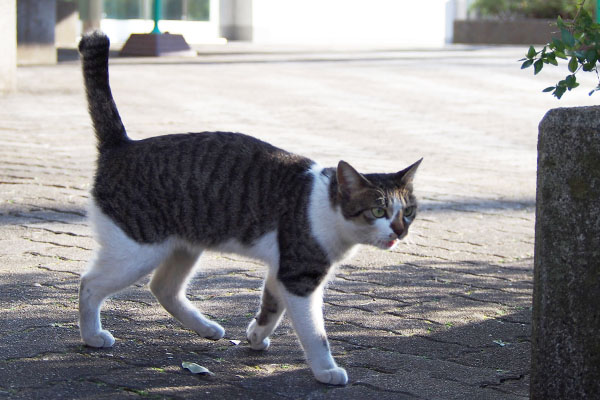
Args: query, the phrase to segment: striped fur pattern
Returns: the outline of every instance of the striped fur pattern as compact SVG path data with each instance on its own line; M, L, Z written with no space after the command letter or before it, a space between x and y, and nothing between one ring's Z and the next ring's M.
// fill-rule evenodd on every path
M92 190L91 220L99 246L87 272L82 277L80 291L80 331L85 344L94 347L111 347L116 340L100 323L100 308L106 298L154 271L150 288L163 307L183 324L204 337L215 340L224 337L223 327L203 315L186 297L187 284L204 249L241 253L261 260L268 265L260 310L247 328L247 339L254 350L266 350L270 344L269 338L286 311L291 320L316 379L329 384L347 384L347 374L331 357L322 317L322 296L324 286L335 265L350 254L357 244L371 244L385 249L391 248L406 235L416 213L416 200L412 193L412 181L420 161L397 173L362 175L342 160L336 168L323 168L310 159L290 153L247 135L227 132L209 132L167 135L135 141L128 138L111 94L108 77L108 38L99 31L85 36L79 45L90 112L98 143L97 169Z

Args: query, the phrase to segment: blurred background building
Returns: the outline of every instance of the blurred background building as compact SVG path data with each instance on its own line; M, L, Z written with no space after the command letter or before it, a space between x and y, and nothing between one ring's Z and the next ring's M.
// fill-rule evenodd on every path
M224 43L228 41L246 41L258 44L291 45L347 46L366 45L407 48L441 47L452 41L454 20L466 18L471 0L195 0L161 0L162 7L160 31L183 35L190 45ZM58 48L74 49L82 33L98 27L107 33L115 45L123 44L132 33L149 33L153 27L153 0L0 0L0 49L5 56L0 61L0 92L14 87L15 62L20 65L56 63Z
M455 18L465 17L468 0L219 0L162 0L161 31L182 34L190 44L219 43L228 40L241 40L264 44L302 44L333 45L376 44L418 47L442 46L452 40L452 25ZM145 33L153 30L152 0L17 0L19 27L29 26L28 32L35 30L41 31L55 23L55 42L57 46L73 46L81 33L92 28L100 28L107 33L114 43L124 43L131 33ZM19 40L24 37L19 29Z

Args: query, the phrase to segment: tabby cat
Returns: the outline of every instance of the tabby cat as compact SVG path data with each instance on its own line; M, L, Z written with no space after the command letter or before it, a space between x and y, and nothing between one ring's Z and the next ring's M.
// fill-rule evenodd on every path
M329 384L345 385L348 380L346 371L337 365L330 353L322 312L324 287L334 269L358 244L367 244L390 250L405 236L416 215L417 205L412 192L412 181L421 160L399 172L388 174L361 174L342 160L336 168L323 168L310 159L290 153L252 137L237 133L211 132L166 135L142 140L131 140L126 134L111 93L108 77L109 40L102 32L95 32L84 36L79 45L90 113L97 139L98 155L89 214L99 246L89 269L81 278L79 297L80 329L82 340L91 347L112 347L116 339L100 324L100 308L107 297L154 271L149 287L164 308L185 326L205 338L217 340L225 336L223 327L205 317L186 297L186 288L198 259L204 249L239 253L262 261L268 265L259 311L246 330L249 347L265 351L270 345L269 337L287 312L316 380Z

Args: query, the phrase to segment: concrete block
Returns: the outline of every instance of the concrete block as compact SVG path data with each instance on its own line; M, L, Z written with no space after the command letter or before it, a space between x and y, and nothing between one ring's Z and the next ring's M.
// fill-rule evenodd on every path
M190 48L182 35L165 33L161 34L131 34L129 38L121 50L120 56L140 56L144 57L167 56L197 56L197 53Z
M17 5L17 61L19 65L38 64L54 64L57 60L55 41L56 0L18 0Z
M13 92L16 88L16 48L17 44L16 37L16 0L0 1L0 53L3 57L0 57L0 93Z
M561 36L557 31L554 20L537 19L511 20L455 20L453 27L453 43L479 44L545 44L553 37Z
M531 399L597 399L600 392L600 133L600 107L589 107L555 109L548 112L539 125L534 274L531 393Z

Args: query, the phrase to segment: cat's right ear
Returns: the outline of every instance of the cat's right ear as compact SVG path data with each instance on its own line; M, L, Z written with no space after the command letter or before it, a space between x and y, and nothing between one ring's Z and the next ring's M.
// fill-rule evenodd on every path
M423 157L416 162L403 170L397 173L396 174L398 182L402 186L411 185L417 169L423 160Z
M350 197L352 194L371 187L372 185L364 176L354 169L351 165L344 161L339 161L336 174L338 185L338 192L344 197Z

